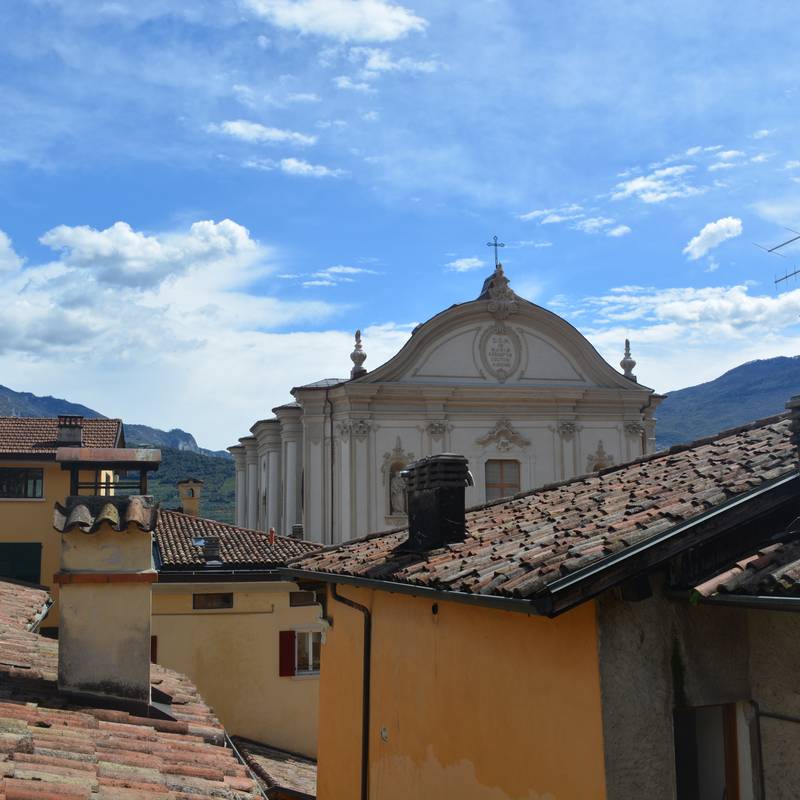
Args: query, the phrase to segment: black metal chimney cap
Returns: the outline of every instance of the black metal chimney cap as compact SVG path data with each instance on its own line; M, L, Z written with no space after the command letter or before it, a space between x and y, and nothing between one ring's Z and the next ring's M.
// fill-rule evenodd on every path
M409 464L401 474L405 479L408 492L441 487L464 487L472 484L472 477L469 471L467 458L463 455L450 453L442 453L422 458Z

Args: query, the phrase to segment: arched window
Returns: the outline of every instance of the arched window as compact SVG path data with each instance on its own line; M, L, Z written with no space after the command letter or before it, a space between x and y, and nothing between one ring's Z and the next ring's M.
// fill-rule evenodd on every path
M486 501L490 501L513 495L520 492L520 466L519 461L511 459L491 459L486 461L485 472Z
M193 488L188 488L187 492L187 496L191 498L195 496L195 492Z

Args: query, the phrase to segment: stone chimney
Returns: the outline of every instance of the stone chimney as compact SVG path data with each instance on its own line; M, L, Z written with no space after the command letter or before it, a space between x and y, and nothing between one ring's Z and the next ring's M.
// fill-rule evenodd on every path
M84 417L80 415L58 415L57 445L62 446L74 446L81 447L83 444L83 423Z
M157 519L157 508L151 496L128 496L68 497L64 504L55 503L54 526L61 535L61 565L53 581L60 586L60 615L58 685L60 690L81 695L90 695L142 713L150 702L150 649L151 583L158 578L152 564L152 535Z
M438 454L418 460L409 465L401 474L405 477L407 489L409 533L408 540L401 545L401 549L413 552L423 552L456 542L463 541L466 535L465 520L465 487L472 484L472 477L469 471L467 459L463 455L449 454Z
M184 513L196 517L200 517L200 507L203 484L203 480L192 478L188 478L178 482L177 487L180 501L181 509Z

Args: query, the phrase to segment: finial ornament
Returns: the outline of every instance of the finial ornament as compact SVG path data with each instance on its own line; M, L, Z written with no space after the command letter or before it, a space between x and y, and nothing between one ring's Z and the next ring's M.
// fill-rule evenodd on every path
M624 356L620 363L623 370L624 376L635 382L637 380L635 375L632 371L637 362L631 357L630 344L629 339L625 338L625 345Z
M361 332L359 328L355 333L355 348L350 357L355 366L351 369L351 379L357 378L367 373L367 370L362 366L367 357L366 351L364 353L361 337Z

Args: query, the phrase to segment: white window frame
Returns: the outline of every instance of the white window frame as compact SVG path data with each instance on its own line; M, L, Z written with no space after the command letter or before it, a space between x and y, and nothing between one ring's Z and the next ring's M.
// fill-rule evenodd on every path
M300 637L308 637L308 657L313 661L313 638L315 635L319 637L320 647L322 643L322 631L318 629L295 630L295 676L312 676L319 675L319 669L312 669L310 664L301 667L299 656L299 649Z

